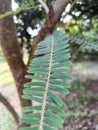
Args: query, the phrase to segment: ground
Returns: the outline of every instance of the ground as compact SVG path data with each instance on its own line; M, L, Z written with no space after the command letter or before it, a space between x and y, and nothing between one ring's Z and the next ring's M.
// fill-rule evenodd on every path
M81 81L79 84L74 86L74 82L72 87L70 90L71 93L68 96L64 97L63 98L63 99L66 103L68 107L67 111L66 112L66 117L64 125L64 128L65 126L64 130L98 130L98 93L95 93L98 92L98 88L98 84L96 84L97 86L91 86L93 85L89 83L89 86L87 83L84 87L84 82L82 85ZM95 90L96 88L96 91Z

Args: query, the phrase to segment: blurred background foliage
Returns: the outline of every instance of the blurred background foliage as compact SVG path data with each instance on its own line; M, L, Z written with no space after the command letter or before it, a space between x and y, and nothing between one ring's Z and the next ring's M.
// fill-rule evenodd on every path
M81 38L79 37L80 40L83 36L87 37L89 43L90 40L93 47L93 42L95 42L98 38L98 0L79 0L75 6L73 11L66 16L66 14L70 9L70 3L68 6L65 11L64 13L63 11L62 17L60 21L57 26L57 28L66 32L67 33L71 33L71 34L75 33L75 35L73 37L77 39L80 34L81 34ZM26 48L28 52L30 52L32 39L35 37L43 24L46 16L44 10L43 10L41 5L35 0L33 0L35 7L29 10L26 10L22 11L15 16L14 17L17 29L17 34L19 38L20 42L21 48ZM77 44L76 41L74 41L75 45L73 43L71 46L72 55L72 59L76 61L79 60L88 60L86 59L93 60L97 60L96 54L98 53L96 50L91 49L90 50L88 45L88 49L84 49L80 51L79 45L80 43ZM31 0L15 0L19 7L20 6L25 2L31 2ZM45 1L47 4L51 2L53 5L53 2L56 0L45 0ZM96 38L94 40L90 39L92 38ZM96 46L95 47L96 49Z

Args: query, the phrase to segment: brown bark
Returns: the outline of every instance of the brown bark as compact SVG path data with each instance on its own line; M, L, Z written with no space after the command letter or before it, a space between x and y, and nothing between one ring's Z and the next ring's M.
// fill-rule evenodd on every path
M1 47L8 63L9 65L14 78L17 89L19 96L20 102L22 107L26 106L31 105L31 102L27 100L24 100L20 97L22 96L23 84L27 81L24 77L24 76L26 72L25 65L23 61L21 52L19 44L17 40L16 31L15 25L13 20L13 16L8 16L5 18L0 20L0 41ZM2 14L9 10L11 10L11 0L0 0L0 14Z
M0 93L0 103L1 101L10 112L13 116L17 124L19 123L19 117L17 113L16 112L13 107L4 96Z

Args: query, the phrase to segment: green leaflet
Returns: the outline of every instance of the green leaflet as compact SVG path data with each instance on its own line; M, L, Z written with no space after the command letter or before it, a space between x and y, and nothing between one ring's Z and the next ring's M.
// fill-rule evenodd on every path
M69 69L60 68L57 68L53 69L53 72L59 73L57 72L63 73L61 72L65 73L69 71Z
M42 92L41 93L46 90L45 89L44 87L41 88L37 86L37 87L30 88L26 88L22 91L25 93L25 92L30 93L28 92L32 93L33 91L36 92L41 91L38 93Z
M42 107L40 106L27 106L29 107L24 107L23 110L25 112L32 112L33 110L37 110L38 111L42 109Z
M35 71L41 71L39 70L44 69L45 73L46 71L47 73L48 69L41 65L40 64L40 68L37 68L33 65L31 68L30 66L28 71L32 70L31 71L31 73Z
M43 101L43 99L41 98L35 97L31 95L32 96L28 95L23 95L22 98L30 100L35 100L37 102L42 103Z
M63 124L56 122L56 121L49 118L45 118L44 121L45 123L51 126L59 128L63 128Z
M42 48L44 49L40 49L37 51L36 52L37 55L42 54L49 54L50 53L50 49L48 48ZM43 59L43 58L44 57L40 58ZM46 60L45 58L44 60Z
M26 75L28 76L24 76L29 79L33 79L37 80L44 81L47 79L41 76L30 75Z
M59 57L58 56L54 58L53 59L54 62L59 62L69 59L71 57L70 54L70 53L66 54L65 56Z
M37 106L29 106L24 108L24 112L33 112L24 116L23 116L22 120L23 122L29 124L35 125L39 126L35 129L40 130L57 130L61 128L63 128L63 124L64 122L63 118L65 114L65 110L66 106L64 102L62 100L55 92L58 92L63 94L67 94L69 93L68 89L70 85L70 82L69 82L71 79L69 75L68 74L71 63L69 60L70 56L69 47L68 41L69 42L68 36L61 32L55 31L53 34L45 38L45 40L39 43L35 52L35 55L41 55L38 57L33 59L28 70L29 73L26 77L31 79L32 81L25 84L24 87L25 87L23 91L24 95L22 96L24 99L33 100L39 103L38 104Z
M55 73L51 74L51 78L52 77L56 79L60 79L61 78L63 80L72 80L72 78L70 76L66 75L64 75L64 70L62 75L62 70L60 74L58 74L58 69L57 72L54 74Z
M30 88L30 90L24 89L23 92L23 94L29 94L30 95L43 97L44 95L44 94L42 91L38 92L40 91L35 91L33 90L32 92Z
M63 109L59 109L61 108L55 105L50 104L46 104L46 108L51 110L55 113L60 114L58 115L64 116L65 115L65 111Z
M62 88L59 86L49 86L49 89L56 91L63 94L69 94L69 93L68 89Z
M40 57L36 58L32 61L35 63L40 63L40 65L42 61L45 63L49 63L49 57L45 57L43 58Z
M49 97L51 97L59 106L63 107L64 103L57 95L49 91L48 93Z
M44 66L43 69L40 65L39 67L44 70L43 71L43 72L38 69L33 70L31 69L28 70L29 73L33 73L34 76L38 75L37 74L45 76L49 76L47 74L48 69L47 71Z
M39 130L38 127L28 127L30 128L26 127L25 128L21 128L18 130Z
M64 49L64 50L56 52L57 53L53 53L53 57L58 56L59 57L61 55L66 55L64 54L69 53L69 49Z
M50 128L52 127L45 125L43 126L44 130L59 130L56 128L52 128L54 127Z
M39 119L34 119L26 118L28 119L23 118L20 120L24 123L29 124L37 124L38 126L39 123Z
M44 62L40 62L38 63L32 62L32 64L33 65L29 66L33 68L37 66L38 67L40 67L41 70L42 68L46 69L46 67L49 67L49 63L47 61L47 65L45 61L45 64ZM39 69L40 68L38 68L38 69Z
M45 115L51 118L57 122L62 123L64 123L64 120L59 116L48 110L46 112L45 110Z
M62 63L58 62L53 64L53 68L61 68L62 66L65 67L69 67L71 64L71 62L69 61L65 62L60 62Z
M64 46L58 46L53 49L55 50L53 51L58 52L68 47L70 45L68 44L61 44Z
M32 119L38 119L40 117L40 113L29 113L31 114L24 115L24 118L23 116L22 120L29 119L29 120Z
M32 87L35 86L33 87L37 86L41 86L39 85L44 86L45 84L45 82L29 82L27 83L26 84L25 82L24 87Z
M53 79L51 79L50 82L51 86L53 84L54 85L58 85L62 86L66 88L69 87L69 83L65 82L61 80Z

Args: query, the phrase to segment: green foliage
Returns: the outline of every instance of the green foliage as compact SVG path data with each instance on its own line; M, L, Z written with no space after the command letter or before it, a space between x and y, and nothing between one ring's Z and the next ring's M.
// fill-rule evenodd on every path
M65 28L66 31L75 32L87 32L91 30L92 29L94 29L97 33L98 31L97 32L98 28L98 13L95 12L98 12L98 0L81 0L75 4L73 11L68 15L70 15L69 19L70 17L70 21L67 19L66 18L66 23L62 22L61 21L63 28Z
M12 11L8 11L3 14L0 15L0 19L1 19L13 14L15 15L24 10L27 10L31 8L34 8L34 2L29 0L24 2L23 3L19 8L14 11L10 10Z
M73 80L71 85L72 87L70 89L70 94L67 96L62 97L64 98L63 100L65 101L67 106L68 106L66 110L65 121L65 129L73 130L71 129L76 128L78 129L76 130L81 130L85 129L85 125L88 129L91 128L92 130L94 126L95 128L95 122L97 121L93 121L91 120L96 120L98 116L97 111L97 105L95 105L97 100L98 100L97 93L96 94L90 89L91 87L89 84L87 87L87 80L84 84L84 82L79 80L80 79L77 79ZM88 119L91 124L90 128L88 124L87 125ZM81 128L79 127L80 125L81 127Z
M62 25L59 24L57 25L68 31L70 29L74 31L74 25L76 28L75 27L76 31L78 26L78 33L79 34L71 34L69 35L71 44L73 42L79 44L77 45L81 44L80 49L84 51L84 50L93 51L91 50L98 51L98 39L86 36L87 37L85 37L79 33L80 32L84 32L91 29L97 30L98 26L97 24L98 18L97 14L94 12L97 12L98 8L97 10L98 1L96 0L93 1L89 0L85 1L81 0L81 3L77 2L73 11L73 15L69 14L73 17L72 18L70 21L70 22L65 23L61 22ZM31 36L29 33L28 28L32 29L30 30L37 29L38 29L42 23L42 21L45 17L45 13L42 8L43 7L39 6L39 2L35 0L15 0L15 1L19 6L17 10L13 11L9 11L4 14L0 15L0 19L5 17L11 14L17 15L15 16L17 17L16 20L17 34L20 39L21 44L20 44L22 49L25 46L28 51L29 52L30 52L31 46ZM46 3L50 3L56 0L45 0ZM78 14L78 15L75 14L79 13ZM90 29L88 29L89 27ZM94 29L95 28L97 29ZM97 34L97 31L96 32Z
M69 90L77 94L78 99L81 105L84 104L82 105L87 105L87 102L91 102L89 103L96 101L94 100L98 97L95 97L94 92L93 94L93 90L92 92L87 86L84 86L87 85L87 81L86 80L86 84L83 84L81 80L80 82L79 78L78 80L74 80L72 83L73 88L70 89L72 90ZM85 95L85 93L86 93L86 94Z
M32 127L28 128L22 128L19 130L58 130L59 128L63 128L64 119L63 118L65 114L64 110L66 107L66 105L65 104L57 94L57 92L64 94L68 94L69 93L68 89L70 85L70 82L71 78L68 74L69 69L70 65L71 64L69 60L70 56L69 49L69 43L68 45L69 40L68 36L61 32L56 31L51 35L46 38L45 39L45 40L39 43L35 52L35 55L40 55L40 56L32 60L28 71L30 74L25 77L29 78L34 80L32 81L27 83L23 86L25 87L23 91L24 95L23 96L24 99L33 100L34 100L38 103L37 104L36 106L29 106L24 108L24 112L30 112L30 113L24 116L23 115L22 122L33 125Z
M78 33L72 34L74 33L69 33L70 40L70 44L76 44L80 46L79 49L83 51L90 51L88 52L94 51L98 52L98 38L97 37L87 36L83 36L82 34Z

